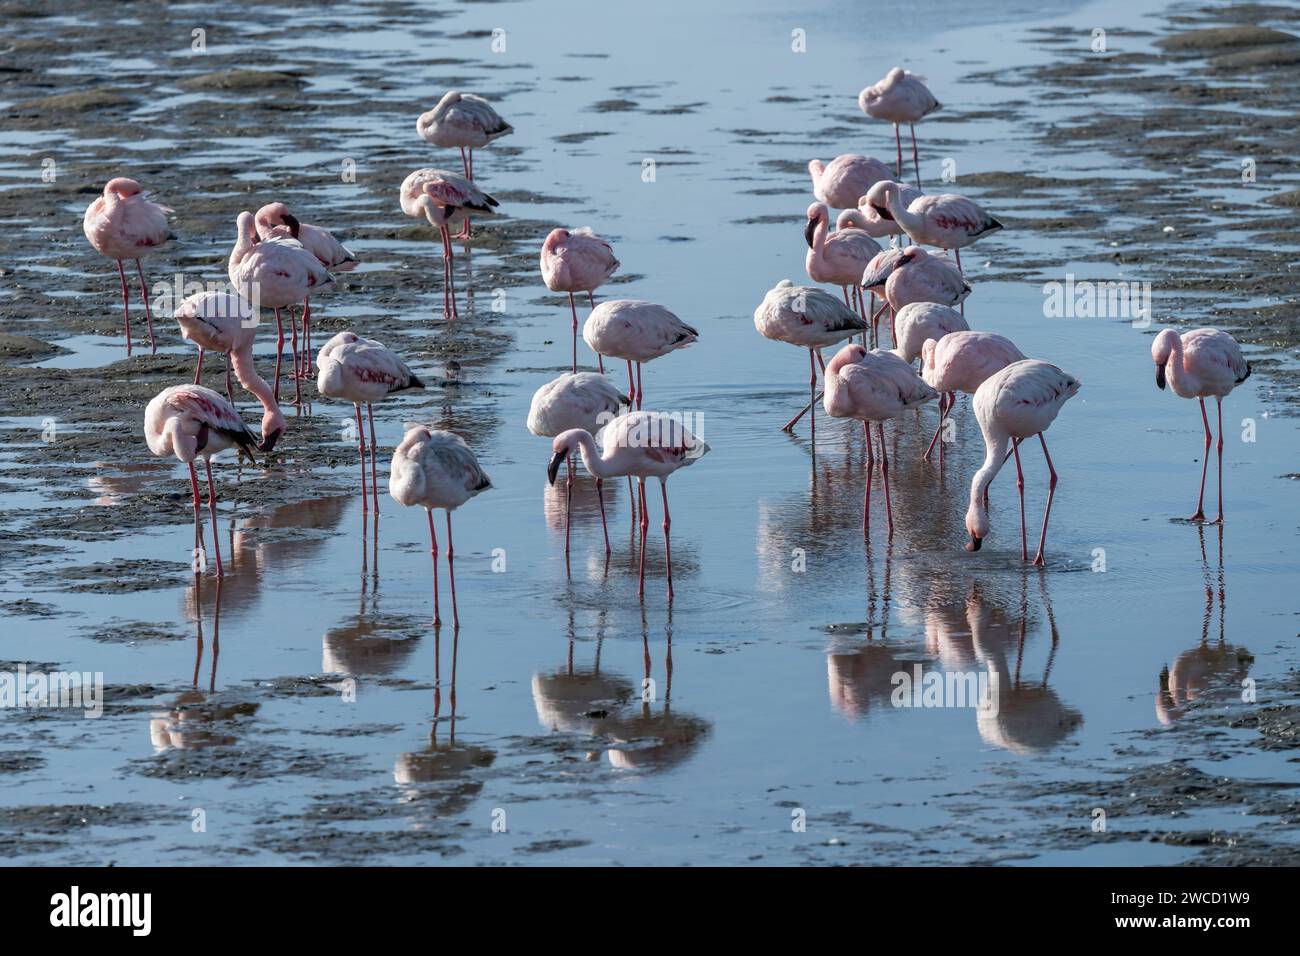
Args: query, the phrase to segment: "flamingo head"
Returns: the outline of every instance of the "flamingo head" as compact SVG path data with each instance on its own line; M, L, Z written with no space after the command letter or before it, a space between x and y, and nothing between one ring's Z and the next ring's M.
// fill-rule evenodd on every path
M270 453L286 429L286 421L277 405L265 411L262 420L262 439L258 446L259 452Z
M825 374L828 379L846 366L861 362L867 354L867 349L859 343L846 344L831 360L827 365Z
M875 291L883 289L886 281L898 266L902 264L903 252L896 249L884 249L872 258L866 267L860 284L863 289Z
M825 169L825 163L818 159L809 160L808 167L809 172L814 184L820 179Z
M970 539L964 548L969 552L975 552L980 550L983 540L989 532L989 523L987 514L978 502L973 501L966 515L966 528Z
M560 466L575 449L579 447L581 436L589 434L582 429L571 429L557 435L553 440L553 454L547 468L548 483L553 485L556 480Z
M543 251L550 253L554 252L569 239L570 235L569 229L557 228L551 231L547 236L543 245Z
M855 229L865 230L869 225L869 221L864 213L859 209L844 209L838 216L836 222L836 230Z
M124 199L141 194L142 190L138 182L126 177L116 177L105 185L103 193L105 197L115 197L119 199Z
M880 180L872 185L866 194L859 201L859 207L866 205L878 216L883 220L893 221L894 217L888 208L890 201L899 198L899 184L889 180Z
M885 81L891 85L901 81L906 75L906 71L900 67L894 67L886 74Z
M936 339L931 338L926 340L922 346L922 367L924 371L932 371L935 367L935 354L938 344Z
M288 207L282 202L273 202L265 205L258 210L255 216L255 221L258 233L263 238L267 238L274 227L284 225L288 225L289 211Z
M1156 383L1159 389L1163 390L1166 386L1166 367L1173 353L1175 346L1179 341L1177 332L1167 327L1157 335L1152 346L1152 357L1157 367L1156 374Z
M825 203L815 202L807 208L807 224L805 230L805 237L807 243L810 248L814 245L814 238L817 228L820 223L829 221L829 208Z
M255 221L253 215L247 211L241 211L238 215L236 220L237 234L237 241L241 241L245 239L250 239L254 244L259 240L255 226Z
M898 262L899 267L915 263L928 257L928 253L920 246L913 245L907 247L903 250Z

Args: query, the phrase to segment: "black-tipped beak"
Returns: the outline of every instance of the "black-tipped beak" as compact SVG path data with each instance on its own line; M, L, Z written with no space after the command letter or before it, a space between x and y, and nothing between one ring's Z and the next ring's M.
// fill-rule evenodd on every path
M285 430L278 429L266 435L258 447L261 452L268 455L273 449Z
M292 237L296 239L299 238L300 226L300 221L290 214L285 213L282 218L284 223L289 227Z
M893 221L894 218L887 208L876 204L871 204L871 207L875 213L883 219L889 221Z
M1166 382L1165 367L1162 365L1157 367L1155 380L1158 388L1164 390L1166 386Z
M555 453L550 461L547 469L548 483L553 485L555 483L559 468L566 458L567 453L563 451Z
M969 552L976 552L980 550L982 543L982 539L977 537L972 533L968 542L964 548Z
M817 222L815 219L809 219L805 229L805 237L807 245L812 248L814 244L814 238Z

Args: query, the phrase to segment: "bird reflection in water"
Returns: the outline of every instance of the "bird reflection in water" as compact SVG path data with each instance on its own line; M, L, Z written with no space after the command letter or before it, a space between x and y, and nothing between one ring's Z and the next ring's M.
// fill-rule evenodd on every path
M535 673L532 679L532 694L539 724L548 731L592 737L601 737L612 715L634 696L634 688L631 682L621 676L602 672L601 657L608 613L606 609L597 610L595 646L592 663L588 666L575 666L576 623L574 610L570 608L568 615L568 651L565 665L550 673ZM588 751L588 760L598 759L599 751Z

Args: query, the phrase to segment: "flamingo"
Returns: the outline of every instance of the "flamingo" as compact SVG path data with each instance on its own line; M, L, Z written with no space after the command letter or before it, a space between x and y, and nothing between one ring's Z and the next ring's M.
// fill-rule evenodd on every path
M236 292L251 303L258 313L263 306L273 308L277 324L277 342L274 396L278 403L284 337L280 309L305 301L312 293L328 291L334 287L334 278L300 242L285 234L278 234L267 240L260 240L257 234L253 214L244 211L238 214L236 243L228 259L228 275ZM295 405L301 400L298 378L295 373ZM296 325L294 331L294 362L297 369Z
M568 293L572 316L572 339L573 343L572 372L576 373L576 343L578 332L578 323L573 293L585 291L593 310L595 305L592 293L616 271L620 264L613 254L612 246L593 232L588 226L573 231L558 228L551 231L542 245L540 256L540 268L546 286L551 291Z
M880 209L885 208L885 194L887 190L895 190L900 204L905 208L922 195L921 190L908 184L886 179L877 182L858 200L857 207L864 220L857 226L876 238L904 235L904 229L890 216L881 214Z
M1057 367L1042 361L1026 359L1011 364L987 378L975 392L972 404L986 444L986 456L983 466L973 475L966 524L969 540L965 550L978 551L989 530L986 496L988 487L1009 456L1006 449L1009 443L1016 458L1018 488L1021 502L1022 560L1028 559L1024 520L1023 476L1018 450L1020 442L1035 435L1039 436L1050 473L1049 487L1038 550L1033 562L1037 566L1045 566L1044 551L1046 531L1058 478L1042 433L1053 423L1065 402L1079 391L1082 383Z
M805 236L809 249L806 258L806 271L813 281L841 286L846 306L853 307L849 298L849 288L853 289L853 300L862 318L867 321L868 316L864 314L858 282L866 266L880 251L880 245L864 232L855 228L848 228L829 235L829 209L825 203L818 202L808 206ZM844 210L848 221L852 221L851 210ZM871 305L874 309L874 293Z
M322 347L317 358L318 371L317 388L322 396L346 400L354 403L358 432L358 444L360 457L363 513L367 511L365 464L365 431L361 416L361 405L365 403L370 425L371 478L372 495L375 515L379 510L376 469L377 444L374 425L372 403L394 393L412 388L425 388L423 384L396 353L374 340L362 338L349 330L337 334Z
M1204 401L1205 397L1213 396L1216 400L1219 432L1217 444L1218 464L1218 515L1214 523L1223 523L1223 453L1222 400L1251 375L1251 368L1232 336L1219 330L1207 328L1193 330L1181 335L1168 327L1157 335L1152 345L1152 357L1157 367L1156 384L1162 391L1167 384L1178 398L1198 398L1205 431L1203 465L1197 509L1189 520L1204 521L1203 498L1212 436Z
M873 211L882 218L894 219L915 244L924 244L955 251L957 269L961 269L960 250L985 235L1002 228L1002 224L971 199L954 194L920 195L904 205L899 187L894 184L882 184L876 188L869 201Z
M631 399L619 391L604 374L582 372L562 375L540 387L533 396L527 420L527 428L533 435L553 438L563 432L579 428L594 434L608 421L631 408ZM573 476L570 462L566 490L566 557L569 552ZM603 498L603 479L597 475L596 482L607 556L611 552Z
M154 397L147 406L144 419L144 435L151 453L157 457L174 456L188 466L193 499L195 530L195 561L197 567L203 553L199 487L194 461L201 457L205 465L208 489L208 504L212 525L218 577L224 576L216 519L216 499L210 464L212 455L233 447L241 459L246 457L256 466L253 450L258 446L257 438L244 422L235 407L217 392L200 385L186 384L167 388Z
M902 250L883 250L868 266L861 279L861 288L883 294L891 309L891 342L896 348L898 339L896 320L898 310L913 302L933 302L949 306L959 305L970 295L971 289L956 266L944 256L931 255L919 246L912 245Z
M950 307L933 302L913 302L900 307L895 318L895 328L898 338L892 351L911 366L922 353L924 344L929 339L940 339L951 333L969 330L969 326L962 315Z
M451 512L479 493L492 487L491 480L463 439L452 433L417 424L408 430L395 451L390 470L389 493L398 503L406 506L419 505L427 510L433 564L434 626L441 625L437 566L438 548L432 510L439 508L446 510L447 542L446 555L453 607L453 627L459 629L459 623L454 576L454 553Z
M842 154L828 164L816 159L809 161L808 166L815 197L829 206L842 209L855 208L860 197L877 181L890 178L891 172L887 166L874 158L858 154Z
M286 423L270 385L258 374L253 357L253 344L255 329L252 306L232 292L206 291L191 296L182 301L174 313L183 337L199 346L199 357L196 366L194 384L200 385L204 351L209 349L226 355L226 399L233 402L230 377L232 370L242 386L257 398L263 407L261 451L269 453L285 430Z
M400 206L407 215L416 218L423 217L440 232L442 238L444 265L444 319L458 318L455 300L452 239L449 230L450 223L466 221L469 209L487 215L496 215L497 200L479 189L472 180L444 170L423 168L414 171L405 178L400 191Z
M989 332L952 329L945 334L927 338L922 347L922 377L930 385L945 395L940 399L940 419L934 436L923 458L928 460L948 415L954 406L958 391L974 395L985 380L1008 365L1025 359L1024 355L1008 338ZM906 307L903 311L920 307L914 305ZM940 443L940 461L943 456L943 447Z
M301 222L291 215L287 206L280 201L262 206L255 215L255 224L260 240L266 240L277 234L276 230L284 228L310 252L314 255L322 266L334 274L353 271L360 264L360 260L328 231L320 226ZM295 368L295 373L307 378L311 378L311 350L309 316L309 300L303 300L303 360L301 369Z
M919 406L938 397L938 393L921 379L912 367L892 352L881 350L870 351L858 344L848 344L834 356L825 371L824 409L833 418L853 418L862 420L867 447L866 483L863 512L863 534L869 533L870 499L874 458L872 451L870 423L877 422L881 459L881 471L885 494L888 529L891 537L894 529L888 475L888 461L883 422L901 416L907 409Z
M645 550L649 520L645 494L645 480L649 477L657 477L661 484L664 512L662 528L664 533L668 601L673 599L670 535L671 520L666 492L666 479L680 468L691 465L710 450L710 446L695 436L676 418L656 412L638 410L610 421L600 432L603 451L599 450L591 433L583 428L570 429L555 437L552 445L553 455L548 466L548 480L554 485L560 464L575 450L579 450L587 471L597 478L636 477L641 503L640 523L641 533L638 597L644 597Z
M467 179L473 181L473 149L487 146L491 141L511 133L513 129L495 110L487 100L474 94L463 94L455 90L447 92L435 107L417 118L417 132L426 142L439 147L460 149L464 174ZM454 238L470 238L470 222L467 215L462 232Z
M807 286L795 286L786 278L770 289L754 312L755 327L764 337L809 350L811 404L783 426L782 431L792 432L794 426L806 411L811 410L810 431L815 448L815 416L817 367L821 363L820 350L865 332L870 324L858 314L821 289Z
M634 397L636 407L640 409L644 395L641 383L641 364L686 347L698 340L698 331L685 323L663 306L640 300L619 299L605 301L593 309L583 325L583 339L597 354L625 360L628 368L630 394ZM636 366L635 383L633 377L633 362Z
M911 131L917 187L922 187L914 124L931 113L941 109L941 105L930 91L921 77L895 66L882 80L863 89L859 95L859 106L868 117L889 121L895 126L898 175L901 179L903 167L900 124L907 123Z
M117 176L106 183L101 196L88 205L83 222L83 231L91 245L100 253L116 261L121 282L127 355L132 351L127 283L122 262L134 258L137 267L152 353L157 353L147 287L140 262L141 257L159 249L173 236L168 226L167 217L172 209L150 201L136 180Z

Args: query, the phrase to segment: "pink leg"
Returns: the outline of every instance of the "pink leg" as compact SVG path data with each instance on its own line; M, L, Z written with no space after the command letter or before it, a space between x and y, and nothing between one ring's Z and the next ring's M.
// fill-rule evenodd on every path
M210 465L210 459L205 458L205 464L208 488L208 502L214 539L214 550L217 568L217 574L219 578L224 576L217 526L215 496L214 485Z
M198 361L196 365L194 380L193 384L197 385L201 383L201 374L205 349L200 345L198 355Z
M1044 552L1045 537L1055 489L1058 482L1058 477L1056 473L1042 433L1038 433L1050 472L1049 488L1038 550L1033 563L1038 566L1045 566Z
M231 372L230 355L226 352L225 359L225 376L227 397L233 404L233 394L231 378Z
M940 396L939 406L940 416L938 424L932 440L923 456L923 460L929 461L934 448L940 436L949 405L947 403L952 393L948 393ZM940 458L942 458L942 446L940 446Z
M1024 480L1018 448L1020 440L1013 438L1013 452L1015 459L1017 471L1017 485L1020 501L1021 530L1022 544L1022 560L1028 560L1025 515L1024 492Z
M311 371L310 334L310 308L309 299L304 299L302 318L303 326L303 338L301 372L302 377L310 379Z
M274 309L277 326L277 348L274 390L275 399L278 404L280 398L279 386L280 384L282 359L285 338L282 326L282 321L279 309Z
M914 124L909 124L911 132L914 160L914 167L916 175L917 188L921 190L921 178L919 168L919 155L917 147Z
M637 398L636 385L633 370L632 362L628 359L627 366L629 381L629 395L633 408L638 407Z
M892 518L892 505L889 484L889 465L883 423L878 424L878 431L881 448L881 464L882 480L886 500L887 520L889 534L892 538L894 526Z
M1208 466L1208 456L1212 441L1212 435L1203 398L1199 400L1203 420L1204 432L1203 465L1198 502L1196 511L1188 520L1197 521L1204 521L1203 498Z
M669 602L673 599L674 595L672 576L670 534L671 521L666 493L666 483L661 480L661 489L663 496L664 515L662 527L664 531L667 584L667 594Z
M463 168L466 177L473 182L472 159L472 149L469 150L469 155L467 160L465 147L461 147L462 162ZM466 216L461 231L453 238L460 239L467 239L471 237L471 226L470 219Z
M459 629L459 624L454 576L454 548L452 536L452 526L450 512L448 509L446 516L447 525L448 545L446 554L448 566L450 587L453 607L453 625L455 629Z
M897 176L899 181L903 181L902 166L901 135L899 127L897 123L894 124L896 138L897 158L896 162Z
M569 291L569 296L572 318L572 372L576 374L576 341L578 333L578 322L573 293Z
M442 246L442 256L444 287L444 320L450 319L450 307L449 284L450 286L448 247L448 236L445 228L439 226L440 239Z
M130 357L132 349L129 310L129 296L124 271L121 260L117 260L121 282L121 287L124 311L124 324L127 352Z
M146 316L152 354L156 354L156 344L152 324L151 310L147 286L144 278L141 264L138 258L136 262L138 274L141 286L142 296Z
M891 304L889 312L890 316L891 348L897 348L896 319L896 312Z
M371 403L367 403L367 412L370 428L371 481L371 489L373 504L373 513L377 516L379 512L379 502L376 470L377 452L377 443L373 418L373 407Z
M427 509L428 523L431 542L431 551L433 571L433 583L434 613L433 622L436 627L441 624L439 602L438 561L438 547L432 509Z
M962 269L959 249L954 249L956 264L960 274L964 275L964 271ZM964 300L959 304L960 314L964 316Z
M643 401L642 368L642 363L637 361L636 366L637 388L636 402L637 410L641 410Z
M810 368L810 439L815 448L815 418L817 371L815 361L815 352L811 349L809 350Z
M871 489L875 464L869 422L864 420L863 424L867 455L866 472L866 479L863 510L863 527L864 537L869 531L869 524Z
M1215 523L1222 524L1224 519L1223 512L1223 451L1224 447L1223 434L1221 397L1216 397L1218 421L1217 453L1218 459L1218 515Z
M565 545L566 565L567 569L570 552L571 526L573 471L573 457L571 453L566 457L567 478L566 483Z
M286 308L291 324L291 349L293 361L293 377L295 381L300 377L301 369L299 354L298 335L298 319L295 318L291 308ZM298 403L300 396L296 385L295 390L295 403Z
M365 438L365 429L362 419L360 405L354 403L358 431L359 435L358 442L360 465L363 514L368 513L369 508L368 495L366 483Z
M645 553L648 528L648 509L645 502L645 482L644 478L637 478L638 493L641 503L641 513L640 520L641 538L639 568L639 579L638 596L644 598Z
M603 483L602 479L596 478L596 485L602 523L602 529L604 537L606 556L608 557L612 550L609 539L607 525L605 508L603 498Z
M203 546L203 537L200 513L201 500L196 470L192 460L189 464L189 469L192 492L195 539L194 545L196 550Z

